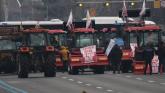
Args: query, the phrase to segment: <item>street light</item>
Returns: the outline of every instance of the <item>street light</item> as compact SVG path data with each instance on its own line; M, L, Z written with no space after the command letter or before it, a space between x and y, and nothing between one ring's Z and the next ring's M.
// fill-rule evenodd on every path
M84 5L81 3L79 3L79 7L82 7Z
M105 4L106 7L110 6L110 4L111 3L107 2Z
M133 2L131 2L131 6L134 6L136 4Z

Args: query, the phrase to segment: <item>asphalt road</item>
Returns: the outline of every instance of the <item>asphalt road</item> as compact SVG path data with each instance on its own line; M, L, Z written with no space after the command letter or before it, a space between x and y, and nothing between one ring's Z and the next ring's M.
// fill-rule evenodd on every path
M47 78L43 77L43 74L30 74L30 78L24 79L18 79L16 75L1 75L0 78L0 93L80 93L84 90L88 93L165 93L165 74L161 75L157 74L149 75L135 75L131 73L123 74L115 74L115 75L110 72L106 72L106 73L101 75L97 75L92 73L86 73L79 75L69 75L66 73L62 73L58 72L56 77L51 78Z

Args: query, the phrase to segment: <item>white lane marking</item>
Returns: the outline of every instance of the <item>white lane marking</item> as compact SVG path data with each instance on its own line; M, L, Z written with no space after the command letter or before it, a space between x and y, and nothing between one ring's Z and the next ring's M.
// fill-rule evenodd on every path
M69 79L67 80L74 81L73 79Z
M149 83L154 83L156 81L148 80Z
M117 76L121 76L121 74L116 74Z
M63 77L61 78L66 79L68 77Z
M98 89L102 89L102 87L95 87Z
M138 80L144 80L141 78L135 78Z
M165 85L165 83L160 83L161 85Z
M84 82L79 81L76 83L81 84Z
M17 84L22 82L19 81L8 81L8 83L13 84Z
M84 84L87 86L91 86L91 84Z
M109 92L112 92L114 90L109 90L111 89L105 91Z
M124 77L130 78L133 77L128 75Z

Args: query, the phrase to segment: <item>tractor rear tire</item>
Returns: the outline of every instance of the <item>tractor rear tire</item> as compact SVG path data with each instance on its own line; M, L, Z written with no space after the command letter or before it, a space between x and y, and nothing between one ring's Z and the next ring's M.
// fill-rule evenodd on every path
M47 77L55 77L56 75L56 71L55 58L54 54L49 54L46 59L44 70L44 76Z
M68 74L69 73L71 75L78 75L79 73L79 69L77 68L72 68L69 66Z
M94 72L93 70L94 74L104 74L105 69L104 66L102 67L98 67L94 68Z
M21 54L19 58L20 59L19 63L19 67L18 78L28 78L29 66L29 60L28 62L29 59L28 54Z

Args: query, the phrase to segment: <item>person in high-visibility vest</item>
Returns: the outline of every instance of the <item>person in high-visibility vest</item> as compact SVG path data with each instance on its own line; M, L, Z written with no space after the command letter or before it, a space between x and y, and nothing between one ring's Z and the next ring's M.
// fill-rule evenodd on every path
M63 46L61 46L60 54L61 60L63 63L63 73L68 71L68 68L67 70L68 66L70 57L70 53L67 47Z

